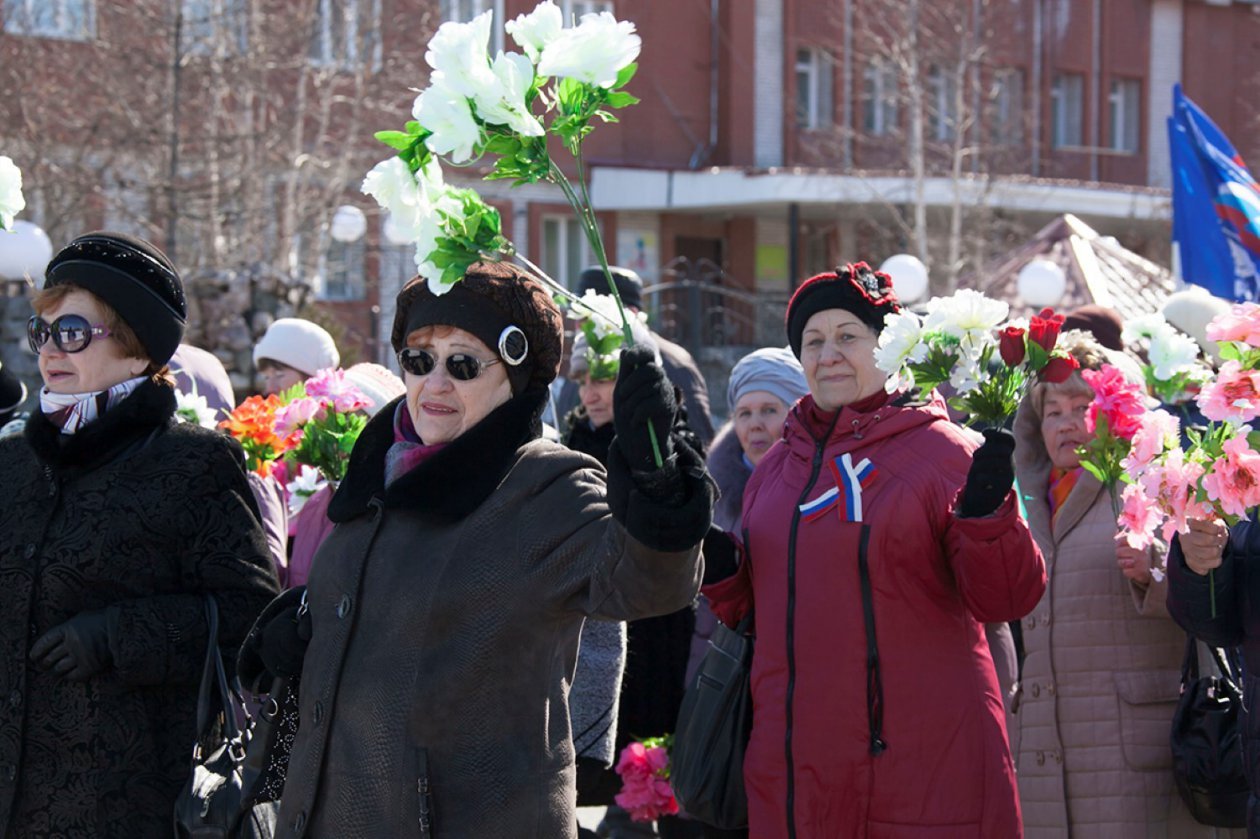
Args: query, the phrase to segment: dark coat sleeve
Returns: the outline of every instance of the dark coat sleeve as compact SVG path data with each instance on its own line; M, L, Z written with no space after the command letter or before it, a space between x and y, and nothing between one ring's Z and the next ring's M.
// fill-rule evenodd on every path
M189 482L187 495L171 506L185 540L179 556L167 558L177 566L184 593L165 593L116 603L118 619L110 641L118 676L125 684L142 685L198 682L208 641L204 610L204 593L215 596L219 614L219 642L226 662L234 662L237 650L255 617L279 590L249 485L235 443L219 437L211 444L187 456L205 458L204 474Z
M1167 560L1168 586L1167 608L1174 620L1187 632L1212 646L1228 647L1242 644L1244 632L1241 597L1246 565L1260 557L1260 530L1254 521L1242 521L1232 527L1221 565L1210 575L1199 575L1187 566L1178 535L1174 535ZM1214 586L1215 617L1212 612Z

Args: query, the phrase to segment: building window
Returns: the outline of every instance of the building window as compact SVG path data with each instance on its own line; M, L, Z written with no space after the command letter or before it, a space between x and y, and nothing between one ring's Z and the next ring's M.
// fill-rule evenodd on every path
M95 0L4 0L4 29L11 34L26 35L74 40L88 40L95 36Z
M992 135L994 144L1012 146L1023 144L1024 107L1023 103L1024 91L1024 74L1022 69L1014 68L1007 68L996 71L991 97L992 101Z
M941 142L953 140L957 121L956 95L957 85L955 76L933 65L929 70L927 95L928 119L928 138Z
M1051 112L1052 146L1056 148L1081 146L1083 141L1083 103L1084 77L1080 74L1060 74L1054 78L1051 93Z
M365 298L365 236L355 241L347 243L334 240L330 240L321 275L320 299L334 301L361 300Z
M369 61L374 68L380 66L380 0L317 0L316 16L310 54L312 62L318 65L350 69Z
M504 0L440 0L440 13L442 22L468 22L486 11L493 11L489 50L492 58L500 51L504 50Z
M1110 148L1119 152L1132 154L1137 152L1139 148L1141 82L1133 79L1117 79L1110 82L1109 107Z
M566 26L571 22L580 20L581 16L587 14L596 14L602 12L614 13L614 5L613 0L563 0L561 9Z
M540 267L551 277L568 288L574 288L582 270L597 261L576 218L561 216L546 216L542 220L543 260Z
M238 55L246 52L248 40L247 0L182 0L181 39L185 52L203 55Z
M806 129L821 129L830 127L833 121L833 108L832 85L833 66L831 56L822 50L814 49L799 49L797 53L796 70L797 126Z
M895 67L889 62L877 59L866 66L863 75L864 90L863 101L863 123L865 131L872 135L881 136L895 130L897 126L897 107L898 85Z

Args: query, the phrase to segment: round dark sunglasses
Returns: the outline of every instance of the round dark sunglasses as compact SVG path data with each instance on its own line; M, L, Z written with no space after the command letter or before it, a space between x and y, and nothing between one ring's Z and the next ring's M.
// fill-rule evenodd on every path
M77 353L86 349L91 343L94 336L108 337L111 331L103 325L90 323L85 317L75 314L65 314L55 319L51 324L38 315L30 317L27 324L27 336L30 349L38 354L46 342L51 338L59 350L68 353Z
M451 378L461 381L470 381L478 377L486 367L499 363L500 359L484 361L466 353L454 353L445 358L445 367ZM425 376L431 373L437 364L437 356L426 350L408 347L399 351L397 355L400 367L405 371L417 376Z

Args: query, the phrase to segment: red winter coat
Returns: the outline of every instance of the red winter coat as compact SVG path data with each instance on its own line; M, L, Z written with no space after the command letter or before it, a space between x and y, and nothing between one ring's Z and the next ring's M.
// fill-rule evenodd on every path
M954 513L956 497L967 476L973 445L949 419L939 397L927 405L889 401L863 414L846 407L835 417L821 415L807 395L789 415L782 440L760 462L744 491L744 558L736 575L705 588L718 616L731 627L755 604L756 641L752 670L754 724L745 764L751 836L814 839L841 837L1015 837L1021 834L1020 813L1000 694L982 623L1020 619L1036 605L1046 586L1045 566L1011 495L992 517L960 520ZM838 485L831 465L847 452L857 470L867 458L876 471L861 491L861 522L843 500L808 520L798 511ZM859 575L859 547L866 529L878 665L868 708L868 643Z

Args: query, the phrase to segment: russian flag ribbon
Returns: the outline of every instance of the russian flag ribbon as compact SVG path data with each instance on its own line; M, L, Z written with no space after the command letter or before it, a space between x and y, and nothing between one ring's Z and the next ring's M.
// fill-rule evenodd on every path
M814 500L799 506L803 522L810 522L822 517L833 507L838 507L842 522L863 522L863 490L877 477L877 471L868 458L854 464L850 453L845 453L828 465L837 484Z

